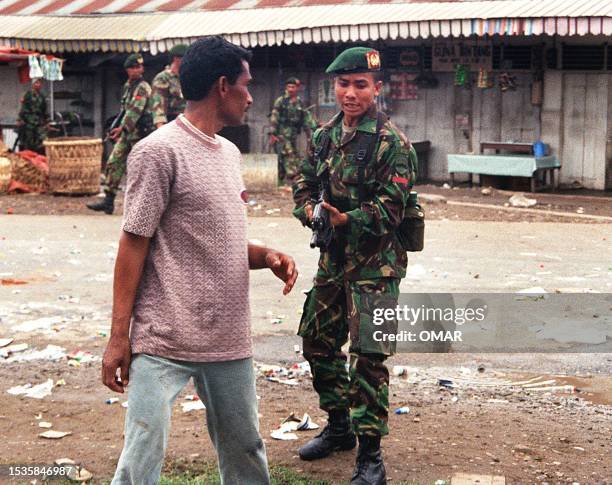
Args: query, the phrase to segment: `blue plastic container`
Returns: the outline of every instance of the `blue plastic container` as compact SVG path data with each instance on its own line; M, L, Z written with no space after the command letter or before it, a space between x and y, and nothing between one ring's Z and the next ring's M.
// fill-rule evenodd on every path
M538 141L533 144L533 152L535 157L537 158L541 158L546 156L547 148L546 144L541 141Z

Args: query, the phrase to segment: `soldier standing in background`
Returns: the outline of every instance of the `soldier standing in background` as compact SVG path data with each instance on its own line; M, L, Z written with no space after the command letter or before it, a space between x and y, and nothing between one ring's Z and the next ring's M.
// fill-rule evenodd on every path
M155 76L152 83L152 102L153 124L158 128L173 120L185 110L185 101L182 93L179 76L179 71L182 59L186 51L188 46L184 44L180 44L173 47L169 50L170 64L162 71Z
M278 184L292 183L298 172L301 159L297 149L297 138L303 128L310 138L310 131L316 128L317 124L312 114L304 106L298 92L301 84L299 79L292 77L287 79L285 93L276 99L270 118L270 123L272 129L270 139L271 145L275 145L278 156Z
M376 97L382 88L380 59L378 51L364 47L345 49L325 71L335 76L335 94L342 111L314 133L309 153L294 184L295 216L305 225L310 225L320 185L323 180L328 187L324 205L334 230L332 242L321 254L313 288L307 295L298 333L303 339L303 352L311 367L314 388L319 395L319 406L329 414L328 424L322 432L298 451L303 460L321 459L337 450L349 450L356 446L356 434L360 442L357 460L350 484L356 485L386 484L386 475L380 448L380 438L388 433L389 373L383 361L395 351L388 341L376 342L371 324L371 310L380 300L397 305L400 280L406 275L407 255L395 233L403 219L416 168L416 154L405 136L376 108ZM341 349L350 336L350 370L346 370L346 356Z
M47 130L48 116L46 99L41 91L44 81L40 78L34 78L31 82L31 89L26 92L21 100L21 106L17 121L19 141L19 150L31 150L39 153L44 154L43 142L47 135Z
M103 211L107 214L112 214L114 210L114 201L121 180L126 171L127 158L134 145L140 140L152 132L154 128L151 112L151 87L143 78L144 68L143 59L140 54L130 54L124 63L124 67L128 75L128 79L123 88L121 103L120 121L117 127L112 128L109 134L109 138L116 143L106 164L105 177L105 198L100 202L87 204L88 208L95 211Z

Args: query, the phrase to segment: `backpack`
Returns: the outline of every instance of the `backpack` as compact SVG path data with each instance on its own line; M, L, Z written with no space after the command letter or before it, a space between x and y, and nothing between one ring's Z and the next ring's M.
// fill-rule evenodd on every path
M403 249L408 252L415 252L422 251L424 246L424 211L417 201L417 195L416 191L411 191L403 220L396 230L396 235ZM387 119L387 114L378 111L375 133L364 134L360 139L355 159L358 165L358 197L360 205L367 198L364 181L366 165L371 159L382 128ZM331 141L327 129L323 129L319 147L315 150L315 158L321 161L326 159L328 155Z

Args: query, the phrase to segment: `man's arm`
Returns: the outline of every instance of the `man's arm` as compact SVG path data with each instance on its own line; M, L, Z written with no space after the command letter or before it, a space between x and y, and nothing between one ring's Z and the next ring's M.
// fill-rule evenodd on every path
M257 269L268 268L280 279L286 283L283 289L284 296L289 293L293 287L298 276L298 272L293 258L281 252L265 247L249 243L248 246L249 269Z
M162 73L160 73L154 78L152 86L152 95L151 110L153 114L153 123L158 128L167 122L167 116L169 93L170 84Z
M102 382L111 390L122 393L129 382L129 368L131 360L131 351L129 337L129 330L133 307L145 260L148 253L150 238L135 235L124 231L120 239L114 274L112 321L110 338L103 357L102 368ZM121 383L116 380L116 369L120 369Z
M316 161L314 153L315 147L321 138L321 130L316 130L309 142L307 155L301 166L293 186L293 196L295 204L293 215L301 221L303 225L308 225L311 218L314 205L313 201L318 197L319 187L319 180L316 175Z
M133 94L131 99L127 103L124 116L121 123L122 132L130 133L135 133L137 128L137 124L146 106L151 93L150 87L143 82L141 82Z

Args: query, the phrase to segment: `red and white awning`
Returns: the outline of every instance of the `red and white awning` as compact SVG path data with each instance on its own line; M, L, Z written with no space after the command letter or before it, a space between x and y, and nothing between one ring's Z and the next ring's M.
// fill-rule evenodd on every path
M233 42L246 47L335 42L363 42L381 40L416 39L494 35L511 36L549 35L570 36L612 36L612 2L608 0L498 0L439 2L401 2L378 0L359 0L340 2L336 0L37 0L0 0L0 42L14 46L51 52L92 52L96 51L127 52L139 51L164 52L177 43L188 42L207 35L222 35Z

